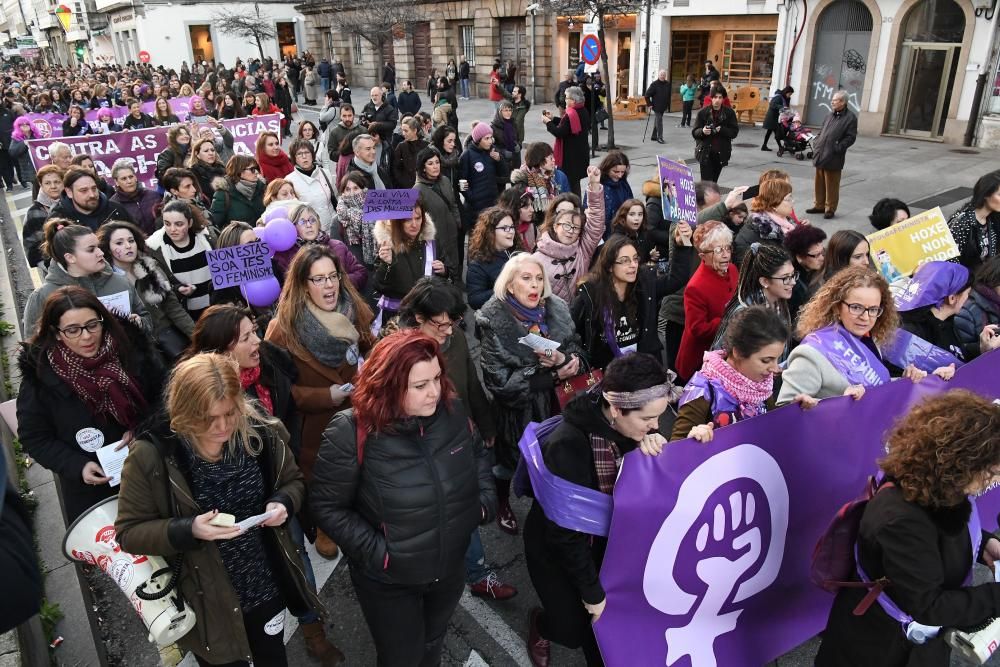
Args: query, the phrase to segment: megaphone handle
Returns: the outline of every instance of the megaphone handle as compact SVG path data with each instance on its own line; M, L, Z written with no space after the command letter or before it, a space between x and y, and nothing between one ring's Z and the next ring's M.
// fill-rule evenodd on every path
M160 569L154 572L147 581L136 588L135 593L138 598L149 601L163 598L173 590L179 577L183 561L183 555L178 553L172 566ZM145 590L147 585L152 581L167 573L172 574L166 585L159 591L150 593ZM179 605L177 610L182 611L183 607Z

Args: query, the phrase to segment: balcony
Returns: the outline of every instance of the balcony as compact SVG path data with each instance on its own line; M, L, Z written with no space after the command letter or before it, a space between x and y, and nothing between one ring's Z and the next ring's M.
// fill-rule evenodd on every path
M133 6L133 2L129 0L95 0L95 7L97 12L104 12Z

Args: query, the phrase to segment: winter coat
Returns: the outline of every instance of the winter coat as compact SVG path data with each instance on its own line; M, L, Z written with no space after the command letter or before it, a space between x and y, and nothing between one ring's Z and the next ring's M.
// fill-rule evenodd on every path
M293 184L299 200L306 203L315 210L319 217L321 229L329 234L336 214L335 205L336 186L335 177L319 166L315 166L312 174L308 175L296 168L283 178Z
M111 196L110 201L121 205L136 224L147 236L156 230L158 217L156 209L161 200L162 196L154 190L147 189L142 183L138 183L137 188L133 193L127 194L116 188L115 194Z
M789 101L780 90L775 93L771 99L764 119L762 123L762 127L767 130L777 130L779 125L779 115L782 110L788 106Z
M107 417L95 415L74 390L55 373L45 354L40 357L37 347L29 345L22 349L18 361L21 374L21 382L17 400L18 436L21 444L34 460L60 477L63 499L69 523L92 505L116 493L119 489L103 485L88 485L83 481L82 470L88 462L98 462L94 449L120 441L128 427ZM151 340L143 330L126 321L121 321L133 359L124 369L137 383L150 408L149 415L155 411L165 379L165 370Z
M212 201L211 210L212 224L220 230L226 227L230 222L237 221L245 222L253 226L263 213L265 209L263 197L266 186L264 182L258 180L252 199L248 200L242 193L233 186L227 178L222 178L214 180L213 185L215 190Z
M447 376L452 382L457 396L466 408L472 420L476 425L484 439L488 440L496 436L496 428L492 405L485 393L477 371L477 367L470 354L467 339L463 332L457 331L442 347Z
M303 78L304 92L304 96L307 101L314 102L318 100L320 78L314 69L307 69Z
M957 316L952 316L944 320L938 319L933 313L930 306L923 307L899 313L900 319L900 327L939 348L952 354L962 361L968 361L980 355L980 348L977 334L975 342L962 343L958 337L955 324Z
M377 189L375 183L374 178L367 172L359 168L356 162L358 158L353 156L350 160L345 170L345 174L353 172L357 172L366 181L366 187L370 190ZM387 161L379 161L377 167L378 174L386 189L393 189L393 184L391 170Z
M552 415L556 406L553 389L555 385L554 375L542 367L532 349L517 341L527 333L524 325L515 318L508 305L494 296L476 314L476 322L481 340L481 363L484 385L494 398L497 421L497 443L503 451L498 451L498 464L515 464L518 459L517 444L527 424L532 421L540 422ZM568 356L575 355L580 358L580 373L588 370L588 360L583 350L566 302L557 296L551 296L546 301L546 322L549 328L548 338L560 343L559 351Z
M176 642L182 651L191 651L200 657L220 663L250 661L252 657L238 598L215 542L196 539L192 531L194 517L212 509L198 506L190 479L185 473L193 453L164 420L138 435L124 466L115 527L118 543L128 552L162 556L170 562L180 555L182 562L178 584L179 590L197 619L194 629ZM292 614L300 616L312 609L321 610L322 605L305 579L301 555L291 537L287 521L279 527L261 527L264 553L281 596ZM267 500L259 507L247 508L248 515L263 512L268 501L284 504L290 519L302 506L306 495L303 477L285 443L280 440L273 428L258 425L253 427L263 440L262 453L252 458L259 464Z
M399 114L397 108L387 101L383 101L382 105L377 108L370 100L363 109L363 114L372 122L380 122L387 123L392 129L398 124Z
M978 345L980 333L985 326L991 324L1000 324L1000 298L995 290L984 285L979 284L974 287L962 309L955 317L954 325L956 334L960 342L964 344L974 343Z
M34 267L45 266L48 262L42 251L42 246L44 242L43 226L49 215L50 210L36 200L26 212L22 232L22 242L27 258L29 266Z
M486 208L494 205L499 195L498 180L508 175L507 165L502 159L498 161L493 160L489 152L482 149L475 145L471 145L462 153L459 163L459 179L469 181L468 189L464 192L465 200L465 227L471 231L480 212Z
M359 292L364 293L369 273L363 263L356 258L345 243L325 235L327 245L339 260L350 281ZM292 247L287 250L275 253L272 261L274 266L283 275L287 275L290 266L296 254L309 243L300 239ZM321 242L318 237L315 242Z
M855 142L857 138L857 116L847 108L840 112L831 112L824 121L818 137L814 143L814 156L813 163L816 168L833 171L844 169L846 152Z
M634 198L632 188L625 177L617 181L602 176L601 182L603 186L605 227L603 239L607 240L612 232L612 222L620 207L629 199ZM589 206L590 199L585 192L583 204L585 208Z
M738 267L742 265L743 259L753 243L766 243L781 247L783 243L785 233L768 212L755 212L750 213L734 237L733 244L732 263Z
M575 294L578 285L589 269L595 251L602 239L605 228L605 219L603 187L598 184L597 189L586 191L591 195L590 206L585 209L584 227L580 232L578 244L572 246L566 245L556 240L550 232L544 232L537 238L537 250L533 254L533 258L540 263L551 286L553 293L569 303Z
M474 310L480 309L488 300L494 296L494 288L495 282L510 256L509 251L498 251L490 261L470 260L467 267L466 284L469 306Z
M655 113L662 114L668 110L672 94L670 82L665 80L661 81L658 79L652 82L647 89L644 96Z
M591 121L589 110L581 107L576 109L580 121L581 131L573 135L569 118L566 114L552 119L546 125L547 131L555 137L563 139L563 156L562 163L557 165L567 176L572 184L577 184L587 176L587 168L590 163L590 144L589 144Z
M180 284L156 259L149 255L139 254L132 268L135 279L134 288L149 312L153 327L152 334L154 338L161 332L172 325L189 339L193 332L194 323L173 289Z
M513 104L513 112L512 119L516 129L517 143L523 146L525 139L525 134L524 121L531 107L531 102L523 98L518 102L513 100L512 94L505 89L500 89L503 96Z
M36 325L42 314L47 298L61 286L75 285L83 288L99 297L111 296L124 292L128 292L131 313L138 314L142 319L146 331L152 331L152 320L137 292L123 275L116 272L108 263L100 273L78 278L71 276L59 262L52 261L43 283L31 293L25 305L23 317L23 329L26 340L34 334Z
M66 118L62 124L62 137L72 137L83 136L91 134L91 128L89 124L86 120L80 120L75 128L71 124L70 118Z
M176 149L170 145L157 155L155 173L157 179L161 182L166 171L171 168L178 167L183 167L187 156L187 153L190 149L189 145L182 146L178 145Z
M10 158L15 161L18 166L20 171L21 183L26 184L32 184L36 179L36 172L30 156L26 142L22 140L12 139L9 151Z
M196 159L190 168L196 177L204 200L210 207L214 192L214 184L217 179L224 179L226 175L223 162L220 157L220 161L214 164L208 164Z
M104 194L99 194L99 203L95 211L88 213L80 212L69 198L64 193L53 207L49 214L49 218L65 218L87 227L96 232L104 223L115 220L135 223L124 206L107 198Z
M407 586L428 584L464 571L463 559L475 526L492 518L497 502L486 449L460 401L440 405L433 416L400 420L384 431L367 434L363 447L363 460L359 460L359 448L354 410L338 413L325 431L310 490L310 502L315 523L343 549L353 570L384 584Z
M968 587L964 582L976 559L982 562L982 551L973 555L968 526L972 507L966 499L954 507L930 508L906 501L899 486L881 489L865 508L860 522L857 547L861 566L873 580L885 577L890 581L885 594L916 621L925 625L964 628L978 626L1000 614L1000 587L992 582ZM920 645L908 641L898 622L888 616L879 604L872 604L864 614L857 616L853 612L867 592L866 588L841 588L833 603L816 662L817 667L848 665L859 667L934 667L948 665L951 651L942 634ZM993 535L983 530L982 545Z
M780 405L790 402L800 393L818 399L841 396L850 384L847 379L832 364L820 350L808 344L800 344L789 353L785 370L782 374L782 382L777 402ZM874 351L878 358L882 359L881 353L869 337L861 341ZM891 373L893 368L889 367Z
M397 107L400 113L404 115L413 115L420 111L421 101L418 93L413 90L408 92L400 92L397 98Z
M417 240L411 246L394 246L392 262L388 264L376 257L374 280L374 288L377 293L393 299L402 299L419 279L425 276L426 252L426 241L435 241L435 258L443 262L446 268L446 278L458 275L456 254L457 246L447 247L437 240L435 224L429 214L424 212L425 222ZM391 240L391 221L381 220L376 222L373 230L376 250L385 240Z
M448 248L457 248L459 234L463 227L454 185L443 173L436 182L431 182L418 175L415 187L420 193L423 199L426 212L435 223L436 240L441 245Z
M122 125L122 130L148 129L156 126L156 121L149 115L141 111L139 120L128 114L124 119Z
M329 127L327 131L327 150L331 160L336 160L340 154L340 145L344 138L356 126L344 127L343 121Z
M985 260L1000 253L1000 213L991 213L987 219L987 234L989 242L989 249L983 253L980 225L975 215L975 210L970 202L954 213L948 221L948 226L957 245L960 253L958 257L950 260L961 264L973 271L979 267Z
M688 281L694 248L685 247L679 249L668 274L657 277L654 271L648 268L640 267L631 297L636 306L637 344L636 352L650 353L659 358L662 348L657 327L660 299L683 288ZM593 286L585 281L579 288L570 308L572 317L588 359L592 368L605 368L614 357L606 339L604 314L595 312Z
M702 159L706 159L710 152L718 154L720 162L723 166L727 165L731 157L732 147L732 140L736 138L739 132L739 124L735 113L731 108L723 106L717 113L710 105L698 111L692 131L692 135L696 142L707 144ZM704 136L703 129L708 125L717 125L721 131L708 137Z
M398 144L393 151L392 162L393 183L394 187L402 189L413 188L416 180L416 155L429 145L426 141L418 139L414 141L403 141Z
M725 278L721 276L706 264L701 264L685 288L684 301L685 325L675 364L679 376L684 379L690 379L696 371L701 368L704 352L708 351L721 323L721 318L728 303L735 291L738 281L738 270L734 264L730 264Z

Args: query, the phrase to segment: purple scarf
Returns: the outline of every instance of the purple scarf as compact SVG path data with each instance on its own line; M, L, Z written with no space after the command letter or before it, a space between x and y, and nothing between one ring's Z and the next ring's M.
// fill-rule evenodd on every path
M887 383L890 379L889 371L875 353L857 337L838 324L833 324L809 334L802 339L802 343L810 346L819 351L850 384L859 384L865 386L877 386Z

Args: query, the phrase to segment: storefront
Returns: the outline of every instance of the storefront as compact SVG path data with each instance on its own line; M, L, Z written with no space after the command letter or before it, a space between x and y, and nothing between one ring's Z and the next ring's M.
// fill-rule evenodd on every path
M113 50L119 64L124 64L130 62L138 62L138 53L140 49L138 43L135 12L133 7L115 12L109 12L109 28Z
M605 22L605 45L607 49L609 80L607 86L612 102L616 99L627 97L628 91L639 85L634 78L642 75L641 64L637 65L638 53L633 44L635 38L636 20L635 14L618 17L608 17ZM557 43L558 63L557 68L558 80L563 79L566 71L575 69L581 58L579 49L582 37L583 17L560 17L558 21ZM586 69L590 71L598 69L596 65Z
M861 0L837 0L825 8L819 18L815 49L813 56L811 78L809 89L799 94L799 98L808 97L806 124L820 126L831 109L830 102L835 91L842 90L848 94L848 106L857 114L862 108L873 26L873 19L870 11Z

